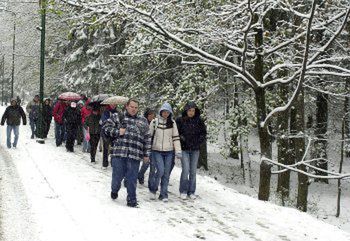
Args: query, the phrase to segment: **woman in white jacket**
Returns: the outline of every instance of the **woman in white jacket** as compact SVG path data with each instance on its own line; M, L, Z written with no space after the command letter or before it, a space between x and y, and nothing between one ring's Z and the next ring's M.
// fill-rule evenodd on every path
M149 181L150 198L155 201L156 197L156 193L160 183L160 192L159 199L164 202L168 202L168 187L173 156L175 151L176 158L181 159L181 147L180 140L176 123L172 118L173 114L172 108L169 103L164 103L160 109L159 113L159 117L154 119L150 124L150 132L152 136L152 157L151 164L155 168L151 168L152 172L150 172Z

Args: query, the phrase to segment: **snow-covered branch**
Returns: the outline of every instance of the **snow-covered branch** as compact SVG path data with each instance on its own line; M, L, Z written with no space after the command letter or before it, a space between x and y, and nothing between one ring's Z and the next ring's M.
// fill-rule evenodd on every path
M276 108L273 110L268 114L263 122L260 123L261 127L264 127L271 117L279 112L287 111L290 107L291 108L292 104L296 99L302 89L305 75L307 67L309 53L309 49L311 40L311 30L312 22L314 17L316 6L316 0L313 0L312 6L310 14L310 17L308 21L307 30L306 36L304 53L302 67L300 71L300 75L298 83L296 88L291 98L286 105Z

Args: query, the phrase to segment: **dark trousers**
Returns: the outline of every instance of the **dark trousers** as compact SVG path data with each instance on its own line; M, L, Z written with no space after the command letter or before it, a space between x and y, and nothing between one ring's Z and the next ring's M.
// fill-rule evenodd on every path
M84 136L83 133L83 126L79 126L77 132L77 145L81 145L83 141Z
M98 143L100 138L100 134L91 134L90 132L90 143L91 147L90 152L91 161L94 162L95 160L95 158L97 150Z
M50 120L45 120L44 123L44 138L46 138L50 129L51 122L51 118Z
M66 130L67 138L66 142L66 146L67 150L73 152L74 150L74 142L76 138L77 134L77 128L70 128Z
M109 147L111 143L108 139L104 138L102 138L103 140L103 167L108 167L108 161L109 151Z

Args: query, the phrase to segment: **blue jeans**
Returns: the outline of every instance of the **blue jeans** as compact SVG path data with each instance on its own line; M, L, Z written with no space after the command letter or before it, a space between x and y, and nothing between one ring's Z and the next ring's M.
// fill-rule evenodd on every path
M56 146L60 146L62 143L64 139L65 132L65 128L63 124L58 124L60 123L55 122L55 134L56 142Z
M154 166L154 172L153 177L150 177L149 184L149 188L150 192L155 193L157 192L159 184L161 185L160 192L160 197L163 198L168 198L168 187L173 156L174 151L160 152L156 151L152 151L153 157L151 160L152 164L150 164Z
M144 182L144 177L145 173L150 165L149 161L148 163L143 162L143 163L138 173L138 178L140 182Z
M90 148L91 149L89 141L87 141L85 137L87 133L87 131L84 127L83 129L83 151L86 152L90 152Z
M11 148L11 133L13 129L14 135L15 137L14 138L13 147L16 147L17 145L18 140L19 136L19 126L17 125L8 125L7 128L7 147L10 148Z
M181 161L182 167L182 171L180 181L180 186L179 190L181 194L185 194L190 195L195 193L196 189L196 171L198 162L199 154L199 150L194 150L196 151L182 151L182 157Z
M30 118L30 125L32 133L32 137L37 136L38 132L37 134L37 126L38 120L36 119Z
M136 195L137 177L140 164L140 161L129 158L112 157L111 163L112 167L112 178L111 189L113 193L118 193L121 187L121 183L124 177L126 181L127 195L127 203L131 204L135 204L137 201Z

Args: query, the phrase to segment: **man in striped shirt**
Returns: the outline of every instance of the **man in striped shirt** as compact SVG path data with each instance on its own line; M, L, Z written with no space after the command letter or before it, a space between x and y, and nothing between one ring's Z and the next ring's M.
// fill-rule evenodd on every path
M102 128L105 134L112 139L111 161L112 171L111 198L115 200L118 196L118 192L120 189L123 178L126 178L127 196L127 206L132 207L137 207L136 189L138 172L140 164L140 161L149 162L149 159L151 147L151 137L149 131L149 126L145 117L138 115L138 101L134 99L130 99L126 105L126 110L124 114L118 113L114 113L110 118L106 120Z

